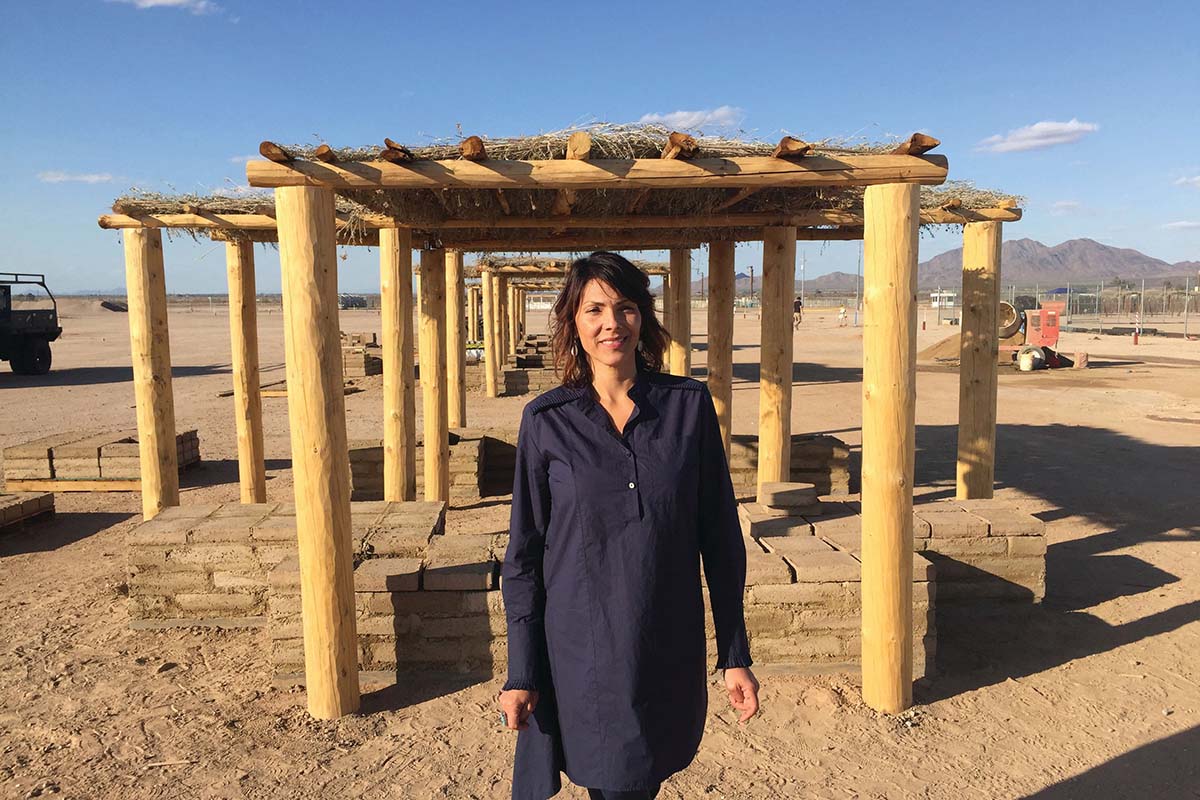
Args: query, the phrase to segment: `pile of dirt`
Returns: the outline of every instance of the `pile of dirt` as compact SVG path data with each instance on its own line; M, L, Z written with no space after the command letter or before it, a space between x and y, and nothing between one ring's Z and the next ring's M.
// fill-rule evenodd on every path
M942 364L959 361L961 342L960 333L956 332L921 351L917 355L918 362L934 362Z

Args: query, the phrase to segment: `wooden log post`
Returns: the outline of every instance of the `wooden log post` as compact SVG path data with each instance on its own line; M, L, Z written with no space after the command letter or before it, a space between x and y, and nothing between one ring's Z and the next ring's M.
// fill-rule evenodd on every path
M350 509L350 475L338 317L336 234L333 191L321 188L289 187L275 190L282 274L286 368L300 574L308 712L318 719L333 719L356 711L360 703Z
M792 375L793 369L793 335L791 323L791 313L795 276L796 231L790 227L764 228L761 292L761 338L758 455L758 483L790 481Z
M497 318L496 322L498 331L497 340L500 346L497 362L502 370L507 363L510 354L511 330L508 317L509 299L509 279L498 274L496 291L497 307Z
M518 289L510 281L506 281L507 287L505 302L507 333L506 337L507 345L507 356L515 357L520 338L520 334L517 321L518 317L517 300Z
M1002 230L1002 222L977 222L964 225L963 268L963 311L961 333L959 418L956 493L958 499L988 499L994 496L995 444L996 438L998 338L998 316Z
M674 340L672 314L672 288L669 274L664 274L662 278L662 286L661 290L662 304L661 323L668 336L667 348L664 357L663 369L667 372L671 373L671 347Z
M469 341L475 343L480 341L480 331L479 318L480 308L479 287L471 285L468 289L468 321L467 328Z
M499 373L497 361L498 348L495 323L496 311L495 293L496 283L496 277L489 271L482 271L481 276L483 315L484 362L485 388L487 396L493 398L498 396L498 384Z
M875 710L898 714L912 704L912 574L913 544L912 489L914 473L916 376L916 286L919 228L919 188L895 184L867 187L865 197L863 372L862 483L862 668L864 701Z
M416 426L413 334L412 245L410 229L386 228L380 230L381 311L384 412L383 439L384 465L384 501L414 501L416 497Z
M240 501L245 504L267 502L263 426L260 389L256 288L253 242L240 239L226 243L231 349L240 492Z
M423 414L424 497L426 501L449 501L449 442L446 339L445 252L439 249L426 249L421 252L421 282L420 355Z
M671 319L672 325L670 351L670 374L686 377L690 375L691 350L690 337L691 319L690 295L691 251L686 249L676 248L669 251L670 286Z
M518 291L518 312L517 314L518 326L522 339L527 335L527 290L523 288Z
M448 427L453 428L463 428L466 424L465 338L464 333L465 312L464 295L463 252L456 250L447 250L445 254L446 350Z
M732 383L733 331L734 317L733 302L735 290L735 244L730 241L712 241L709 246L707 365L707 383L717 415L727 459L730 454Z
M179 482L164 264L161 231L149 229L129 229L124 234L127 294L133 375L139 447L143 517L149 521L166 507L179 505Z

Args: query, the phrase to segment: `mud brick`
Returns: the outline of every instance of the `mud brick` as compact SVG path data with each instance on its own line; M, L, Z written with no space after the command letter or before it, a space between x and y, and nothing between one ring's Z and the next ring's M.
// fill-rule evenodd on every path
M510 536L507 532L502 534L492 534L491 551L494 559L503 564L510 540Z
M745 607L744 615L747 631L750 636L782 636L788 633L792 627L794 618L793 612L788 607L778 606L750 605Z
M273 621L270 627L269 633L272 640L303 640L303 625L301 619L297 618L286 622L280 621Z
M418 591L420 587L420 580L422 564L421 559L407 558L376 558L365 560L354 572L355 591Z
M824 516L807 518L816 537L821 538L826 538L831 536L860 535L861 531L861 517L855 516Z
M437 536L430 542L427 552L423 588L430 591L459 590L486 590L494 588L496 563L491 556L491 537L487 535L464 535L451 537Z
M797 517L812 513L813 507L772 507L756 502L743 502L738 509L744 509L749 516L754 518L761 517Z
M799 536L803 537L812 536L812 527L807 518L800 516L776 516L768 517L752 516L747 514L742 525L743 533L758 538Z
M250 612L260 607L264 602L257 594L225 593L179 593L173 599L176 606L185 611L195 613L211 612L224 615L229 612Z
M23 493L19 496L21 500L22 515L25 517L30 517L53 508L53 495L49 493Z
M929 504L913 510L915 516L929 523L931 530L931 538L987 537L988 533L988 522L958 507L941 504Z
M256 541L267 542L297 542L297 531L296 518L292 516L282 516L274 515L269 516L254 524L250 529L251 538Z
M4 474L7 479L17 480L24 479L48 479L52 478L51 464L48 458L36 459L19 459L6 456L4 460Z
M298 595L300 584L300 572L298 560L298 555L289 555L282 560L268 572L268 584L272 589L285 590L294 590Z
M249 542L251 538L251 525L259 520L254 518L238 517L219 517L213 516L200 522L192 527L188 535L188 541L192 543L208 543Z
M189 529L188 520L165 520L160 515L150 521L141 524L130 530L125 537L126 544L131 547L166 545L182 545L186 543Z
M825 552L810 552L791 555L786 558L795 570L797 583L818 583L856 581L860 580L861 564L848 553L829 550Z
M812 483L788 482L766 482L760 485L758 493L758 499L761 504L773 507L786 507L811 506L816 504L818 500L816 489Z
M100 461L100 474L102 478L115 479L133 479L140 478L141 468L140 457L124 458L102 457Z
M1045 556L1047 549L1047 542L1045 536L1017 536L1007 538L1008 553L1013 556Z
M914 581L926 582L931 583L935 580L937 572L935 563L931 560L920 553L913 553L912 557L913 561L913 571Z
M913 531L915 540L926 540L932 537L933 533L931 523L914 512L913 515Z
M100 479L100 466L98 456L93 458L79 457L72 457L66 458L56 457L54 471L56 479Z
M791 584L793 580L792 570L786 561L780 556L766 553L747 551L746 586Z
M383 636L390 637L403 636L411 633L421 626L420 618L415 615L406 615L404 616L376 616L363 618L356 621L356 628L359 636Z
M268 599L268 608L272 618L280 618L299 617L302 613L302 603L299 594L289 595L283 595L273 590Z
M428 549L431 536L430 531L422 532L399 529L374 530L366 540L366 547L371 554L376 557L386 556L409 559L419 559L424 557Z
M952 538L948 539L932 538L925 542L924 551L929 551L950 557L969 556L1002 555L1008 552L1008 540L1001 538L986 537L984 538Z
M783 662L799 660L804 661L826 659L831 659L844 653L842 638L832 634L809 636L794 636L786 638L763 636L750 636L751 651L755 659L761 663L778 661Z
M281 502L273 513L274 516L295 516L296 512L294 502Z
M250 517L258 521L262 520L273 512L278 503L228 503L224 504L211 514L211 518L242 517Z
M168 613L170 605L167 598L163 596L130 596L127 602L127 610L131 618L137 619L156 618L162 618Z
M426 639L445 639L490 638L507 633L507 626L504 619L481 614L471 616L440 618L435 623L423 624L420 629L421 636Z
M213 588L207 572L138 572L129 578L129 590L131 595L154 595L173 596L178 593L195 592L204 592Z
M193 544L172 550L168 557L168 563L205 565L214 569L255 569L259 565L253 549L249 544L231 543L206 543L202 544Z
M128 558L129 565L134 568L151 567L159 567L166 568L168 555L172 552L172 548L166 547L137 546L130 548ZM179 571L205 571L201 565L172 565L171 569Z
M1011 581L1032 580L1044 575L1045 569L1044 560L1036 557L1015 558L982 557L962 560L951 558L935 558L939 578L948 581L957 581L972 580L985 581L995 577Z
M855 632L861 629L861 620L859 611L827 609L818 608L802 610L797 613L795 619L795 632L802 634L809 631L834 631L841 635L845 631Z
M254 550L261 568L268 571L278 565L282 560L297 553L297 542L268 544L262 543L255 545Z
M68 431L33 440L25 443L10 446L3 449L3 456L6 463L11 459L34 459L50 461L54 447L77 442L89 437L91 433L87 431Z
M756 586L748 589L748 601L753 603L768 604L785 604L801 606L842 607L858 606L858 583L843 583L837 583L774 585Z
M834 549L829 544L814 536L791 536L787 537L771 537L760 542L769 552L787 557L792 556L803 556L810 553L819 553L830 552Z
M251 574L247 574L224 571L212 572L212 586L217 589L242 590L258 590L265 589L267 585L265 574L258 572Z
M163 509L155 518L155 520L196 519L206 518L221 508L221 504L196 504L192 505L186 505L174 506Z
M390 503L381 523L383 527L427 528L437 533L441 532L444 528L446 505L443 501L416 501L414 502L396 502Z
M986 506L973 508L970 506L976 501L960 501L960 505L964 506L969 512L983 519L989 524L991 537L1042 536L1045 531L1045 523L1035 516L1013 508L991 507Z
M856 531L851 531L847 530L841 531L834 530L822 534L820 538L838 550L857 555L861 550L861 534Z
M474 593L463 591L421 591L423 592L371 593L367 608L373 614L415 614L423 619L427 617L454 617L472 613L467 607L465 599Z
M1029 586L994 577L968 581L947 579L943 577L939 581L937 591L937 601L940 607L944 605L968 605L979 600L998 600L1030 602L1044 597L1044 581L1031 581Z

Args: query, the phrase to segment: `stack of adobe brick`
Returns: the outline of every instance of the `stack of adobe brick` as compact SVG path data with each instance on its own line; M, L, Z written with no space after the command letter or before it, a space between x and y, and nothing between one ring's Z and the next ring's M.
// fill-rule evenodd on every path
M242 504L230 503L171 507L130 531L126 540L129 550L129 611L133 627L168 627L186 625L262 625L267 616L268 572L297 549L295 506L290 503ZM355 551L364 554L386 549L386 541L425 541L443 530L445 506L441 503L375 503L352 504L352 534Z
M480 500L484 448L482 435L474 431L458 430L451 433L449 470L450 474L450 499L458 504ZM350 441L350 458L352 489L352 499L357 501L378 500L383 499L383 454L382 439L367 439ZM424 452L422 437L418 435L416 455L416 483L418 496L424 492Z
M363 377L382 374L382 351L378 344L375 333L348 333L341 332L343 374L345 378Z
M136 431L96 433L84 431L74 431L54 435L4 449L4 473L6 480L137 480L140 476L139 446ZM198 433L193 429L178 433L176 439L178 467L182 469L200 460Z
M26 524L54 514L54 495L50 493L0 493L0 533L9 533L23 529Z
M791 452L790 481L812 483L820 495L844 495L850 492L849 447L836 437L825 435L796 434L791 437ZM757 483L758 436L735 434L731 437L730 470L735 488L741 493L753 490Z
M1043 521L1016 508L1011 501L1001 499L972 501L944 500L921 504L914 508L914 550L929 559L937 568L938 602L943 606L972 604L982 599L991 600L1034 602L1045 597L1046 539ZM855 554L861 549L861 519L858 501L825 504L820 514L782 518L755 504L742 504L740 510L744 533L761 539L813 534L843 551Z

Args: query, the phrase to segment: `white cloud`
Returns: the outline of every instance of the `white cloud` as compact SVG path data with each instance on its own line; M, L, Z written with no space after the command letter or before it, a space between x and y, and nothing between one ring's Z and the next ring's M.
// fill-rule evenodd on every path
M1182 177L1174 181L1174 185L1187 186L1192 186L1200 189L1200 175L1188 177Z
M1200 230L1200 221L1179 221L1168 223L1163 225L1162 228L1168 230Z
M91 184L106 183L114 180L114 175L107 173L71 173L60 171L45 171L37 174L38 180L44 183L60 183L75 182Z
M254 154L256 155L248 155L234 156L229 159L230 163L240 164L244 164L252 160L260 159L260 155Z
M1074 118L1067 122L1043 121L1009 131L1006 135L994 135L983 140L974 148L978 151L998 153L1017 152L1039 149L1076 142L1088 134L1099 130L1099 125L1080 121Z
M727 127L739 125L745 116L743 109L736 107L726 105L713 109L706 109L691 111L680 110L664 113L652 113L643 115L638 122L645 124L659 124L676 129L696 129L710 127Z
M217 188L212 191L212 195L233 198L251 198L260 196L267 197L273 194L272 190L256 187L252 187L247 184L235 184Z
M1077 201L1067 200L1053 202L1050 207L1050 214L1053 216L1065 216L1077 212L1081 209L1081 203Z
M118 2L132 5L138 9L163 8L175 8L188 11L193 14L198 15L220 12L221 7L210 0L108 0L112 2Z

